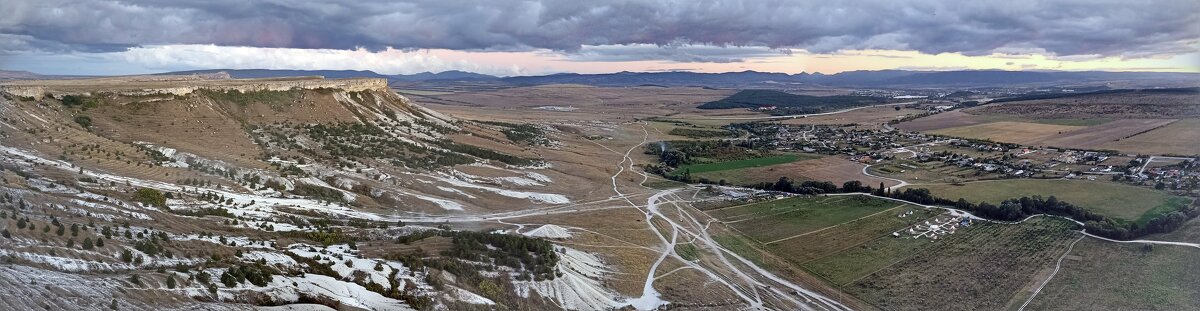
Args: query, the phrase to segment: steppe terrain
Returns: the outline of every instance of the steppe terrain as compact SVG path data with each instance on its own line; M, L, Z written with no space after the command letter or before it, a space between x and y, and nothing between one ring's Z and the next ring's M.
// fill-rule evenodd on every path
M984 106L931 114L942 102L909 102L783 117L745 109L696 109L736 91L695 87L549 85L458 90L391 90L383 80L303 78L233 79L218 75L196 75L0 82L0 176L0 229L0 286L22 288L0 294L15 309L55 309L75 305L90 309L242 309L285 305L352 310L733 309L812 310L1055 309L1049 298L1084 308L1186 309L1196 307L1194 287L1160 288L1154 284L1187 284L1194 273L1174 273L1200 247L1193 238L1194 220L1172 233L1140 235L1143 242L1119 243L1091 232L1097 226L1054 211L1002 220L976 204L1055 195L1115 224L1147 224L1195 209L1190 188L1152 189L1153 184L1118 185L1113 181L1074 181L999 179L1001 173L929 159L931 155L1005 159L1024 146L971 145L948 136L1039 146L1090 147L1118 144L1163 155L1192 147L1157 143L1162 138L1187 139L1192 116L1105 119L1103 112L1025 120L1013 108ZM1128 288L1077 285L1113 276L1093 269L1122 269L1138 265L1131 255L1149 258L1135 270L1159 277ZM1141 171L1186 167L1190 159L1135 167ZM1102 300L1063 298L1108 295L1138 298Z

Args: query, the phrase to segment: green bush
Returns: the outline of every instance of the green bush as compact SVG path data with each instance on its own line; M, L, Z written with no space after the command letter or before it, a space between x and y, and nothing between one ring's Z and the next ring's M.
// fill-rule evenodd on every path
M78 124L84 128L90 128L92 125L92 120L90 117L83 115L79 115L74 118L74 122Z
M148 188L139 188L134 195L134 200L142 203L149 206L162 207L166 207L166 196L161 192L157 190Z

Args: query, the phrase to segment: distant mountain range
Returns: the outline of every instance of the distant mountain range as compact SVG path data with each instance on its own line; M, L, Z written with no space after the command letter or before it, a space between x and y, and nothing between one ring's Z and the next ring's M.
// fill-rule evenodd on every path
M1070 85L1096 85L1118 82L1129 84L1123 87L1200 87L1200 73L1118 72L1091 71L1081 72L1053 71L1010 71L992 70L936 71L885 70L873 71L850 71L829 75L818 73L804 73L792 74L748 71L720 73L676 72L622 72L602 74L586 74L568 73L533 76L500 77L463 71L428 72L406 75L385 75L370 71L340 70L282 70L260 69L212 69L204 70L170 72L162 74L202 74L225 72L234 78L254 78L304 76L323 76L327 78L371 77L387 79L393 83L464 82L485 82L500 85L523 86L554 84L578 84L598 86L692 86L746 89L750 88L783 89L806 86L897 88L953 88ZM63 78L22 72L0 71L0 79Z
M222 72L228 73L231 77L240 79L249 78L287 77L302 76L323 76L327 78L355 78L359 77L384 78L393 81L430 81L447 80L456 81L479 80L487 80L500 79L495 76L462 71L446 71L437 73L425 72L408 75L386 75L364 70L284 70L262 69L211 69L203 70L169 72L162 74L177 75L204 74Z
M541 76L511 77L500 79L506 82L519 85L532 85L566 83L605 86L659 85L668 86L701 86L746 88L812 84L817 85L848 87L914 87L918 88L939 87L974 87L1092 83L1112 81L1134 81L1180 83L1187 85L1200 85L1200 74L1190 73L1116 72L1002 71L995 70L981 71L921 71L883 70L879 71L851 71L831 75L802 73L796 74L770 73L750 71L722 73L666 72L643 73L625 72L606 74L561 74Z

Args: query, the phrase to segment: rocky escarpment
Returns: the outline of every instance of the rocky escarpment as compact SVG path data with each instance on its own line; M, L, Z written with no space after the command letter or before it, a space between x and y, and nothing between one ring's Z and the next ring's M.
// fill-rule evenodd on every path
M351 92L358 92L370 90L385 90L388 82L384 79L370 78L327 79L319 76L307 77L258 79L209 79L191 76L182 76L175 78L144 78L140 77L87 79L81 80L34 80L12 81L0 84L0 91L20 97L31 98L39 100L47 96L59 99L66 95L94 95L99 93L129 96L162 95L187 95L200 90L208 90L222 92L235 91L239 92L303 90L336 89Z

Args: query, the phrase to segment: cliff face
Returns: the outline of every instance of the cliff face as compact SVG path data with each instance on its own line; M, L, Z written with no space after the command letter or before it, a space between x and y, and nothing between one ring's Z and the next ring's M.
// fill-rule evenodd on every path
M326 79L319 77L302 77L300 78L274 79L203 79L190 78L145 80L127 78L109 78L74 80L31 80L6 82L0 85L0 91L21 97L40 99L47 95L60 98L64 95L90 95L101 93L129 96L160 95L187 95L199 90L252 92L257 91L272 91L334 89L350 92L359 92L371 90L381 91L387 89L386 79L370 78Z

